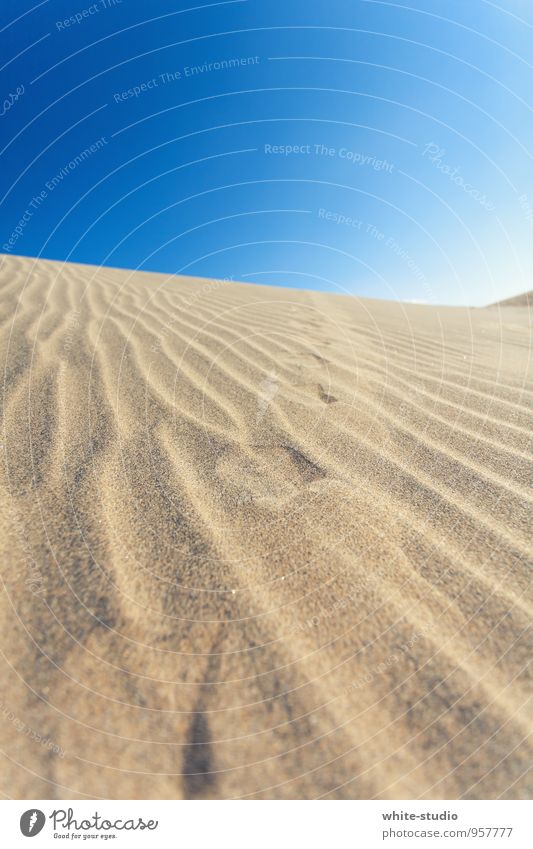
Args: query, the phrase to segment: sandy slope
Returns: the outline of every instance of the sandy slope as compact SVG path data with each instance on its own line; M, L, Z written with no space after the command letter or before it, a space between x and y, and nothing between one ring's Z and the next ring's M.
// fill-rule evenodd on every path
M496 303L492 306L508 307L512 306L527 307L533 307L533 290L504 300Z
M526 796L531 752L525 739L531 727L528 629L533 605L528 591L533 494L531 330L528 308L461 310L392 303L5 257L1 260L1 359L4 378L0 535L2 541L0 771L2 793L14 798L140 797L516 798Z

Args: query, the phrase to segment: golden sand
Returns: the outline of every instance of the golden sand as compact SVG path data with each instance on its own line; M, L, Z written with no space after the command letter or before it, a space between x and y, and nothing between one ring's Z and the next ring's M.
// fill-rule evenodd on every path
M0 258L3 415L0 530L2 575L1 624L0 790L10 798L523 798L532 792L528 783L531 680L528 676L533 465L532 315L527 305L480 309L438 308L283 289L5 257Z

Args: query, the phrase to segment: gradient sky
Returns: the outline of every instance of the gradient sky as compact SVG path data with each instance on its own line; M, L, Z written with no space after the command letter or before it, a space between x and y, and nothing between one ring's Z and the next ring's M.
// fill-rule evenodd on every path
M64 260L441 304L485 304L532 288L533 254L533 4L528 0L408 0L404 3L364 0L267 2L262 0L210 3L126 0L49 0L41 3L3 0L0 13L2 57L0 252Z

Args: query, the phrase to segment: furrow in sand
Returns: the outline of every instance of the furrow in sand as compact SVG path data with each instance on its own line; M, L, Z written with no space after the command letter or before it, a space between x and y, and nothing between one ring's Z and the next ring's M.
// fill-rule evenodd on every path
M470 454L478 453L480 447L486 450L487 461L508 471L516 469L517 478L524 477L528 484L531 478L531 455L510 447L506 442L506 431L501 429L498 433L499 441L465 426L461 421L460 427L456 420L452 421L431 409L421 405L420 393L407 384L402 392L395 389L392 380L381 381L372 377L363 381L364 369L358 366L356 379L349 369L344 368L340 363L334 361L332 372L335 376L335 386L339 387L340 397L346 403L362 402L373 404L377 414L386 419L390 410L406 416L415 414L419 418L412 421L416 431L425 432L438 426L456 442L463 441ZM360 384L364 386L365 394L361 394ZM385 371L383 377L389 377Z
M379 368L377 364L357 351L357 368L359 373L363 363L370 367L370 373L377 371L381 378L385 378L384 382L378 384L378 389L386 389L404 401L417 402L417 406L426 401L432 403L430 411L424 406L419 408L429 416L437 418L456 430L458 420L465 412L464 404L443 401L441 394L430 393L421 388L420 379L413 385L408 379L417 372L401 368L402 378L397 375L398 368ZM516 413L520 413L514 404L513 411L507 410L507 418L499 419L479 411L484 428L468 428L467 433L485 441L496 435L502 441L502 426L505 426L504 437L508 437L507 427L511 424L508 420ZM517 434L520 440L519 446L530 447L532 438L531 426L533 422L531 416L522 416L522 427L516 427L512 435ZM334 371L336 376L346 374L347 380L353 386L353 372L335 358L335 353L331 350L328 369ZM280 345L272 354L272 368L283 369L283 364L279 362L279 354L288 352L287 346ZM299 343L301 350L294 353L301 355L305 350L311 357L316 351L302 339ZM391 388L391 384L403 386L404 394L397 393ZM463 399L471 394L468 383L462 390ZM246 340L246 346L254 350L258 350L258 346ZM516 455L529 459L531 455L518 450ZM433 379L440 389L445 381ZM198 334L212 336L203 328ZM492 438L492 446L497 449L499 443ZM235 341L240 341L237 330L233 337ZM443 413L450 411L451 422ZM440 413L435 412L436 402L438 402ZM490 407L494 399L488 397ZM485 434L488 427L490 431L489 435ZM262 354L267 352L259 348ZM461 421L461 429L465 422ZM409 397L414 394L414 398Z
M507 440L518 448L526 451L530 450L532 436L531 431L532 420L530 416L523 417L523 426L518 426L509 421L510 415L500 419L483 412L466 408L464 404L445 399L442 394L443 381L439 378L434 381L440 390L439 394L425 390L426 377L421 374L416 383L410 383L408 378L416 374L415 370L399 369L389 364L386 359L383 366L357 351L358 369L364 367L377 374L385 385L393 384L402 386L408 396L419 402L424 401L430 403L433 414L439 409L441 417L445 419L445 413L455 417L452 421L456 422L461 418L461 426L465 426L465 420L470 425L468 429L470 434L478 434L483 439L494 435L500 437L503 431ZM333 365L341 371L351 373L342 363L334 360ZM463 389L463 398L468 397L468 384Z
M486 488L489 483L480 473L479 469L469 469L459 462L455 463L441 453L441 463L437 462L434 453L431 458L444 482L449 478L451 465L455 482L461 479L457 477L458 473L465 478L465 484L462 491L463 496L469 496L472 491L473 481ZM530 518L530 512L521 499L510 500L510 493L494 482L492 486L493 500L501 512L506 500L509 504L509 510L523 514L524 536L524 543L529 540L528 529ZM293 430L291 418L281 412L279 394L272 402L270 409L277 417L285 431L286 437L290 440L295 438L297 431ZM432 446L425 446L420 438L413 443L415 449L410 451L410 460L417 460L417 453L428 452ZM223 369L233 381L238 381L240 390L243 386L243 379L237 368L228 369L225 363ZM409 446L410 435L403 433L400 447L404 458ZM252 407L257 408L257 396L253 397L253 385L248 384L243 387L249 391ZM207 356L206 348L202 345L195 343L191 347L198 349ZM384 451L385 455L391 460L396 451L391 454ZM468 509L468 500L461 507ZM443 493L439 490L439 496L443 498ZM448 468L442 466L446 461ZM219 381L214 380L215 385Z
M482 537L480 545L488 554L493 549L504 548L526 562L531 553L529 539L520 539L518 534L509 535L504 521L496 523L493 515L482 507L476 506L455 494L451 486L438 483L425 472L418 469L416 475L411 466L387 444L378 448L362 435L355 437L349 430L345 422L337 422L327 436L322 433L311 456L323 465L327 462L335 476L342 480L350 480L361 488L369 481L383 493L383 497L396 498L408 504L413 513L423 516L430 525L440 526L454 537L460 532L467 542L471 538ZM349 447L352 459L348 478L346 474L346 456ZM308 439L308 446L315 444L313 438ZM339 433L347 441L343 444L339 437Z
M491 400L499 397L520 411L525 412L533 406L533 391L529 389L524 374L522 377L502 371L497 362L489 361L483 364L483 369L477 364L470 350L468 362L465 358L465 347L463 351L462 368L454 371L442 356L429 361L429 368L424 369L419 357L416 362L413 355L401 360L405 365L400 365L400 357L387 355L387 347L390 332L385 329L376 339L380 344L373 352L373 358L377 361L385 360L392 370L396 367L420 378L426 376L450 384L451 388L464 389L466 378L470 390L483 399ZM350 340L355 345L362 328L357 328L357 334L354 339L349 332L352 327L346 326L346 340ZM358 346L362 353L368 352L368 346L365 344ZM490 380L486 377L487 370L494 374L494 378ZM517 398L524 401L525 407L517 403ZM523 330L527 334L530 329L526 323ZM452 376L457 377L457 382L452 380ZM525 404L529 399L529 405Z

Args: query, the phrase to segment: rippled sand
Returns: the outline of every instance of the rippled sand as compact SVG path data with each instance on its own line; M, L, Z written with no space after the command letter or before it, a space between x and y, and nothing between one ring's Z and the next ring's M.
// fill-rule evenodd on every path
M375 301L325 294L2 257L0 264L3 398L0 535L2 573L1 626L0 790L12 798L229 798L520 798L532 793L528 783L531 680L528 676L533 465L532 314L526 305L470 310Z

